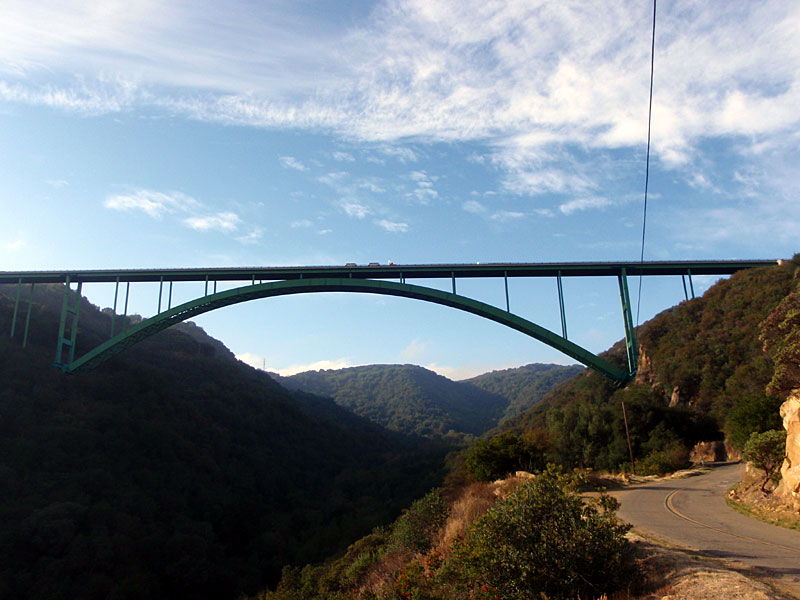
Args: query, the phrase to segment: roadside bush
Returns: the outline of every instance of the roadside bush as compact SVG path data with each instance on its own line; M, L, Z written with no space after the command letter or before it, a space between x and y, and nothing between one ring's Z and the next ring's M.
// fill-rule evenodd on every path
M444 525L448 515L448 506L438 491L434 490L414 502L411 506L396 522L393 528L389 544L391 549L401 549L413 552L425 552L431 548L433 535Z
M775 484L781 479L779 470L782 465L786 452L786 432L782 430L772 430L762 433L753 433L745 444L742 456L744 460L750 462L757 468L764 471L765 476L761 486L761 491L767 493L766 486L771 478Z
M646 475L661 475L679 470L690 466L689 455L689 450L680 442L676 440L667 444L663 449L653 451L645 457L641 464L641 474Z
M488 595L510 600L547 596L550 600L595 597L617 590L633 579L634 566L631 546L624 536L630 526L616 520L614 513L618 505L617 500L605 495L595 499L582 499L578 492L579 478L563 474L551 467L510 494L507 499L490 508L455 547L451 566L469 587L474 597Z

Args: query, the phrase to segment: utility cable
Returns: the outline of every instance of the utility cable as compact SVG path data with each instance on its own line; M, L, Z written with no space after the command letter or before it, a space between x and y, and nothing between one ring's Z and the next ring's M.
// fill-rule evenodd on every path
M643 221L642 227L641 250L640 263L644 264L645 238L646 230L649 175L652 112L653 90L654 60L655 35L656 23L656 8L657 0L653 0L653 13L652 26L651 49L650 74L649 102L648 119L647 147L646 156L646 172L644 192ZM637 309L636 328L639 328L642 290L642 281L643 277L640 272L639 278L637 304Z

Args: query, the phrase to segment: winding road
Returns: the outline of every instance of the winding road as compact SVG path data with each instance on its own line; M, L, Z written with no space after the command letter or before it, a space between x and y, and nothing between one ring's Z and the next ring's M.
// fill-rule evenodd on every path
M800 532L767 524L734 511L726 503L726 493L741 477L743 465L719 465L703 475L636 486L612 493L622 503L618 515L622 520L632 523L636 529L693 549L706 556L738 561L767 575L779 578L800 594Z

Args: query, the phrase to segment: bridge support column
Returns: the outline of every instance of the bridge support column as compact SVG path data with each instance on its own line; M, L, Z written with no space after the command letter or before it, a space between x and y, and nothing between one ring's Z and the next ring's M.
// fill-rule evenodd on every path
M565 312L561 272L559 271L557 275L557 282L559 301L561 319L562 327L562 336L567 340L567 329Z
M630 299L625 268L622 268L618 278L622 308L625 332L628 367L629 374L632 379L636 374L638 366L637 364L638 360L637 351Z
M74 361L80 306L81 301L82 283L79 281L76 292L76 301L74 305L70 305L71 284L69 274L66 277L64 294L59 329L56 357L54 362L55 366L62 369L68 364ZM71 315L69 338L65 337L67 326L68 315ZM68 349L68 361L63 362L63 354L65 345Z
M114 331L116 315L119 287L120 278L116 276L115 288L114 303L111 317L110 338L114 337Z
M20 278L17 283L17 290L12 319L12 322L10 336L13 339L15 332L16 321L17 317L20 298L21 292L22 279Z
M32 309L32 301L34 289L34 285L35 284L31 283L29 295L28 300L28 304L25 324L22 347L25 348L27 344L28 335Z

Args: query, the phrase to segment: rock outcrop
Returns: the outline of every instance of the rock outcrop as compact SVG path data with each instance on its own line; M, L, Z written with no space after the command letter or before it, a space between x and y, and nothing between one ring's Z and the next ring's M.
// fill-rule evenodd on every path
M800 387L791 392L785 402L781 405L780 412L783 419L783 426L787 430L786 455L781 471L782 478L779 485L775 490L775 494L783 498L800 512Z

